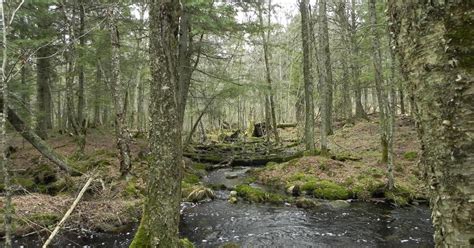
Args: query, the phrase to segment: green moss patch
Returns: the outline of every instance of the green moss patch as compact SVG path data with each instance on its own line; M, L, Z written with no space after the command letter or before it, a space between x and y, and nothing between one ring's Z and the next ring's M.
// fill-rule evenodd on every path
M409 152L405 152L403 155L403 156L406 160L413 161L417 159L418 157L418 153L415 151L407 151Z
M313 195L318 198L326 199L331 200L343 200L348 198L349 196L349 192L346 188L341 186L337 184L326 180L322 180L322 181L317 182L316 187L313 192Z
M241 197L250 202L259 203L267 202L274 203L280 203L284 202L285 198L284 196L278 194L265 192L261 189L255 188L248 185L243 184L236 187L237 195Z

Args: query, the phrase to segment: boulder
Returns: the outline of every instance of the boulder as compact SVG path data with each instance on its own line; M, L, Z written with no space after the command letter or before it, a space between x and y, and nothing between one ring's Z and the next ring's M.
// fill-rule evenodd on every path
M350 206L350 203L348 201L344 200L334 200L336 201L331 201L328 203L331 207L339 209L342 208L346 208Z
M320 206L321 204L321 203L314 200L303 197L299 198L298 198L295 203L297 207L302 208L316 208Z

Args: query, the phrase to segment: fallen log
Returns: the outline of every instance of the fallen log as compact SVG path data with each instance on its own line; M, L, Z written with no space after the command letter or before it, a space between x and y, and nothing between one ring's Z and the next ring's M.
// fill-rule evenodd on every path
M228 154L233 157L230 161L229 166L258 166L267 164L269 162L273 162L280 163L289 161L295 158L301 157L304 154L301 152L297 152L290 154L270 154L266 155L254 154L239 154L240 156ZM218 164L229 160L227 154L209 153L202 153L184 152L183 156L187 157L197 162L211 163Z
M66 163L66 159L60 154L56 152L42 139L32 130L27 126L24 122L14 111L14 110L9 107L7 109L8 113L7 115L7 119L17 132L19 132L22 136L25 139L33 145L40 153L46 157L55 164L62 170L73 176L82 175L82 173L72 168ZM3 105L3 99L0 98L0 110Z
M297 123L279 123L281 124L277 124L277 128L283 128L281 129L287 128L291 128L289 127L293 128L297 126Z

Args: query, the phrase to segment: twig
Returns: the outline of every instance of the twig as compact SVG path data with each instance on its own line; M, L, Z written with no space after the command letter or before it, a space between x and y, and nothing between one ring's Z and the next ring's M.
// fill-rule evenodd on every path
M90 177L81 190L71 206L70 207L61 220L56 226L55 228L42 247L43 248L47 248L48 246L52 241L55 236L59 231L62 226L70 215L81 199L83 195L93 180L94 179L94 175Z

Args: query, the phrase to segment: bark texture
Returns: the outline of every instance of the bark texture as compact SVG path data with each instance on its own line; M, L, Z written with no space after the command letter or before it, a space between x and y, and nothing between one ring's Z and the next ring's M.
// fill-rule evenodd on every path
M113 99L115 115L115 130L117 142L117 146L119 151L120 169L122 176L127 175L131 169L131 158L129 145L131 137L126 122L126 111L125 104L126 100L122 93L125 92L125 87L121 81L120 68L120 46L119 35L116 20L116 11L113 6L111 9L109 24L110 38L112 47L111 56L111 74L110 87Z
M303 69L304 85L305 119L304 137L305 145L306 150L310 150L311 151L315 150L314 135L314 114L313 91L313 80L311 74L311 69L310 48L309 44L310 40L308 11L309 5L308 0L302 0L299 4L301 16L302 48L303 46Z
M329 37L327 11L327 0L320 0L319 3L319 50L319 54L321 55L319 68L320 72L320 82L322 90L321 105L323 107L321 110L321 122L324 123L324 129L321 129L321 132L325 132L328 136L329 135L333 134L332 123L332 114L333 92L333 81L332 74L331 57L329 43Z
M472 247L474 243L474 88L474 43L472 37L474 37L474 3L470 1L430 1L426 3L421 1L405 2L391 0L389 4L389 13L391 24L391 32L394 37L396 49L402 65L402 71L408 78L407 86L412 87L418 108L417 120L422 149L421 162L424 166L431 193L432 218L435 229L435 242L437 247Z
M176 53L178 45L178 38L180 3L176 0L156 0L151 2L150 9L150 54L152 81L151 86L151 102L150 109L151 117L150 136L151 160L149 164L149 175L143 216L136 235L130 247L179 247L179 237L178 232L180 203L181 199L181 182L183 171L181 136L182 123L179 123L179 109L176 92L178 82Z
M379 36L377 28L376 1L374 0L369 0L369 16L371 28L372 38L372 49L374 72L375 76L374 80L375 84L375 89L379 110L380 130L382 153L382 157L381 159L383 163L388 163L388 150L387 129L388 125L387 118L386 114L387 114L386 108L387 100L383 84L384 84L383 70L382 65L382 58L380 46Z

